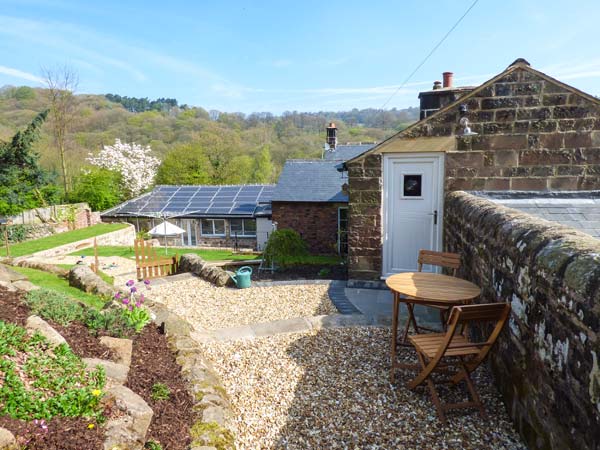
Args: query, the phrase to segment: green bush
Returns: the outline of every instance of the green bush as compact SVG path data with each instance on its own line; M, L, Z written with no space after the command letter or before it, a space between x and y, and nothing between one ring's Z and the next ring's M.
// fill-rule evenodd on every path
M55 416L96 418L98 421L103 419L100 401L106 380L103 368L98 367L92 371L87 371L84 362L66 345L62 344L50 350L50 344L42 335L36 334L29 336L24 328L0 321L0 370L3 374L0 390L0 415L7 415L15 419L27 420L40 419L49 419Z
M163 450L162 446L158 443L155 441L152 440L145 443L144 448L148 450Z
M86 308L73 300L66 295L53 290L43 289L37 289L29 292L26 297L26 303L31 309L32 313L40 316L45 319L48 319L65 326L74 321L84 322L86 315Z
M23 224L16 224L7 226L8 237L9 243L17 243L26 240L31 232L35 227L31 225Z
M129 324L121 309L112 309L101 311L90 309L87 312L84 323L93 334L98 335L101 331L113 337L123 337L130 336L135 332L135 328Z
M291 229L281 229L273 232L270 236L263 254L263 258L267 264L272 264L284 266L290 263L299 256L303 256L308 254L306 243L302 239L300 235L295 231Z

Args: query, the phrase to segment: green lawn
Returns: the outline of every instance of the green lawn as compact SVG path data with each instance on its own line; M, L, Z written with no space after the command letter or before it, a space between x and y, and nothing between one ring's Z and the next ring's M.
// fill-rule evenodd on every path
M180 255L189 253L193 253L197 254L207 261L236 260L246 260L257 259L261 255L251 254L234 254L228 250L224 250L181 248L167 248L168 256ZM119 246L98 246L98 256L118 256L126 258L134 258L135 254L133 247ZM80 256L94 256L94 248L87 248L72 253L71 255ZM156 251L159 256L164 256L165 252L164 248L156 248Z
M69 285L68 280L59 277L53 274L35 269L20 267L11 267L12 269L28 277L30 282L41 287L52 290L57 291L84 303L89 306L100 309L104 306L105 301L95 295L89 294Z
M120 223L112 224L99 224L89 227L57 234L43 238L10 245L10 253L12 257L28 255L36 252L50 249L55 247L104 234L124 228L129 225ZM4 245L0 249L0 256L6 256L6 249Z

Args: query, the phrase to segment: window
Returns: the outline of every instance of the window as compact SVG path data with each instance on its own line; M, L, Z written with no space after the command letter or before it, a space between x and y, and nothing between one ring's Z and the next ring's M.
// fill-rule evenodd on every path
M230 233L231 237L256 237L256 221L253 219L231 219L230 222Z
M422 174L403 174L403 197L422 197Z
M201 234L204 236L208 236L221 237L225 236L225 221L222 219L201 219Z

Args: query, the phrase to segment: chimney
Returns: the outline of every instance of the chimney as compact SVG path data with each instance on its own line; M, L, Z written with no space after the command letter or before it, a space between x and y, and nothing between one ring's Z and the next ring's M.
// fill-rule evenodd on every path
M437 90L442 88L442 83L439 81L434 81L433 88L433 90Z
M453 85L453 73L451 72L443 72L443 88L451 88Z
M327 135L326 140L327 143L331 149L335 149L335 148L337 144L337 128L335 124L336 123L330 122L326 129L326 131Z

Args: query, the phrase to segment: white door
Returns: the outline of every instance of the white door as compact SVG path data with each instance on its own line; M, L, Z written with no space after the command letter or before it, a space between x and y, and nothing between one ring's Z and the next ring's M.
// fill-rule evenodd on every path
M441 250L442 211L443 193L443 153L422 153L420 154L397 154L384 156L384 203L383 207L384 217L383 278L398 272L417 271L417 257L420 249ZM426 265L423 270L428 271L435 270Z

